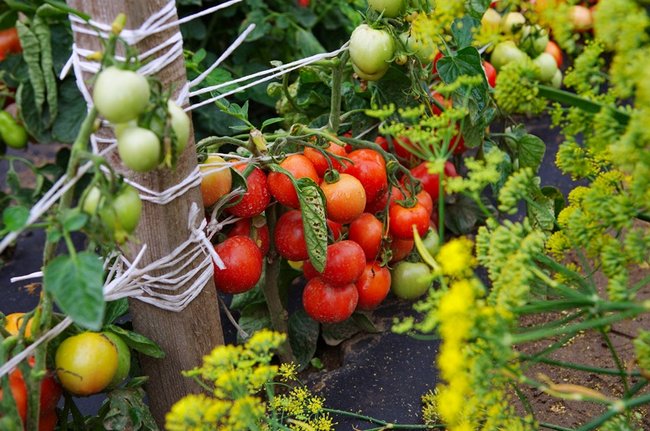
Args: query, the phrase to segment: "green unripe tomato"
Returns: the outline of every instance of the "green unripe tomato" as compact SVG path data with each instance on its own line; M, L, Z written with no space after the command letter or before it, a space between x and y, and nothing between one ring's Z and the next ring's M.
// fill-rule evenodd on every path
M2 110L4 111L0 111L0 137L6 144L8 146L15 149L22 149L26 147L28 142L28 135L25 128L21 125L17 123L13 116L9 112Z
M111 66L100 72L95 82L93 90L93 100L96 108L101 115L112 123L121 123L136 119L139 114L143 112L149 103L150 91L149 85L145 77L132 71L124 70Z
M494 66L497 71L510 62L522 61L526 59L527 55L517 47L513 41L505 41L496 45L491 55L490 63Z
M383 17L392 18L398 16L403 12L405 4L405 0L368 0L368 4L370 8L380 13L384 12L383 13Z
M426 250L428 251L430 255L435 257L438 252L439 247L440 243L438 234L434 229L430 229L426 235L421 239L424 245Z
M548 32L539 25L532 26L528 25L523 26L521 40L518 47L534 58L545 51L547 44L548 46L549 39Z
M532 61L539 66L540 70L540 79L543 83L551 82L555 75L558 70L557 64L554 58L551 54L544 52L537 57Z
M137 226L140 219L142 208L142 202L136 189L126 184L123 189L116 195L110 205L103 205L99 211L100 218L105 226L112 233L113 237L118 243L122 243L127 239L128 235L134 231Z
M351 59L357 73L361 72L369 78L363 77L370 80L377 76L381 77L389 67L389 62L393 57L395 49L395 44L390 34L386 31L373 29L366 24L360 24L353 32L350 39L349 51Z
M96 214L100 205L101 199L102 199L101 192L97 187L92 187L86 194L81 207L82 211L90 215Z
M414 262L402 261L397 263L391 272L391 291L400 298L404 299L413 300L425 294L432 285L431 271L428 265L422 262Z
M526 22L524 15L518 12L510 12L503 17L501 22L502 30L505 34L514 34L520 31Z
M407 31L399 36L403 44L407 46L408 50L413 52L416 57L423 63L427 63L433 60L435 51L435 46L418 41L411 35Z
M122 130L118 138L118 152L125 166L137 172L146 172L154 169L159 165L161 157L161 148L160 141L157 135L150 130L139 127L132 127Z
M134 120L126 122L113 124L113 130L116 138L120 139L119 138L124 131L130 128L137 127L137 121Z
M169 100L168 103L168 111L171 118L171 126L178 140L179 146L179 153L183 151L187 144L190 136L190 130L191 124L189 116L173 101Z
M500 27L502 18L500 14L496 10L492 8L488 8L485 12L481 19L481 26L487 29L496 30Z
M55 364L59 380L64 389L75 395L84 396L90 395L100 392L106 388L112 380L118 368L118 355L117 348L104 334L93 332L85 332L65 339L59 346L55 354Z
M118 353L118 363L116 372L113 378L107 387L107 389L111 389L120 385L129 375L131 363L131 355L129 347L120 336L112 332L101 332L106 337L115 345Z
M356 74L362 79L369 81L376 81L380 79L384 76L388 69L388 67L374 74L370 74L366 73L360 69L354 64L353 65L353 69Z

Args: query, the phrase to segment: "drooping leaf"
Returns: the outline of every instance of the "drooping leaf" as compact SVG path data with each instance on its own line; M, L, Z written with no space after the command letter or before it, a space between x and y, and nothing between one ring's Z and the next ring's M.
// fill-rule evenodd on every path
M309 31L308 31L301 28L297 29L295 34L296 46L299 47L300 53L303 57L306 57L325 52L325 48L321 45L317 38Z
M127 313L129 308L128 300L125 298L107 302L106 306L106 310L104 320L104 324L107 325L112 324L113 322Z
M16 26L20 40L21 46L23 50L23 57L28 66L28 71L29 77L34 93L35 107L39 116L42 112L43 105L45 101L45 82L41 66L41 50L39 40L35 33L21 21L17 21Z
M129 430L156 431L159 429L148 406L144 401L145 393L142 388L127 387L109 392L108 397L102 410L106 411L101 424L101 429L108 430Z
M551 232L554 228L555 216L555 200L546 196L538 190L533 194L532 198L536 205L527 205L527 212L533 228L540 229L547 232Z
M55 141L63 143L73 143L80 129L87 112L87 106L85 101L77 87L74 78L69 77L59 83L58 105L61 107L60 111L52 127L52 137Z
M134 331L127 330L121 327L114 325L107 325L105 329L118 335L121 336L125 343L132 349L148 356L159 359L165 357L165 353L158 344L147 337Z
M361 329L353 319L348 319L342 322L331 324L322 324L322 336L324 341L331 346L337 346L342 342L352 337L361 331Z
M88 215L77 208L74 209L70 209L66 211L62 214L61 221L64 229L69 232L79 231L86 223L88 220Z
M541 164L544 157L546 146L543 140L536 136L530 134L526 134L517 141L517 153L519 161L519 167L522 168L528 167L532 168L534 172L537 172Z
M288 324L289 328L289 339L292 350L301 370L308 366L316 351L319 332L319 324L308 316L303 310L298 310L290 316Z
M302 215L304 233L310 260L315 269L319 272L323 271L326 263L327 241L327 230L325 206L325 200L322 191L314 181L308 178L301 178L295 181L296 189L299 198Z
M52 295L56 303L63 312L71 317L76 324L91 330L99 330L102 326L105 310L105 302L103 294L103 265L98 255L87 251L75 254L77 256L61 255L52 260L44 269L43 281L44 289Z
M45 86L45 91L49 112L49 117L48 126L50 126L56 118L58 114L57 95L57 80L54 74L52 52L50 27L44 19L38 15L34 17L32 25L34 33L38 40L40 47L40 66Z
M265 300L263 292L261 288L258 283L254 288L243 293L233 295L232 300L228 309L237 311L245 308L250 305L265 304Z

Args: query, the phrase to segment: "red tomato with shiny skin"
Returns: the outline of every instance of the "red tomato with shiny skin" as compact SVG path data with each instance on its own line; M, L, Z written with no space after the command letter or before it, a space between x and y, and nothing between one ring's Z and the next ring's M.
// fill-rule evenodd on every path
M434 90L431 94L432 98L436 100L444 109L452 107L452 101L444 96L440 93ZM441 115L443 111L436 103L431 103L433 115Z
M366 201L371 201L388 189L388 183L385 160L379 152L369 149L360 149L349 152L348 157L352 163L345 161L344 173L351 175L360 181L366 193Z
M214 271L214 279L217 289L222 292L232 294L241 293L251 289L256 285L260 278L262 272L263 258L261 250L249 236L236 235L227 239L215 247L215 251L219 254L225 265L225 269L219 269L215 264Z
M366 263L366 260L364 252L360 245L353 241L347 240L343 240L327 246L327 258L325 267L322 273L318 274L311 262L306 261L303 268L306 278L315 275L319 275L326 282L334 286L342 286L356 281L362 273Z
M382 222L371 213L363 213L350 224L348 231L348 239L355 242L360 245L368 262L373 261L377 259L381 250L381 246L384 227Z
M313 164L319 177L323 177L328 169L330 169L326 156L318 150L310 147L305 147L303 153ZM330 142L328 146L325 150L330 153L339 156L345 157L347 153L344 147L333 142ZM329 157L332 164L332 168L336 170L341 170L342 164L333 157Z
M423 189L416 196L417 201L428 210L427 211L430 217L433 211L434 205L434 204L432 199L430 195L427 191Z
M428 170L428 162L423 162L410 170L412 175L420 181L424 190L428 192L431 198L434 202L438 200L439 196L439 185L440 185L438 173L430 173ZM455 167L452 162L446 161L444 169L444 177L454 177L458 176Z
M418 233L422 236L426 233L429 227L429 220L430 214L426 208L420 203L416 202L414 206L410 207L405 207L397 203L393 204L389 209L389 232L393 237L401 239L413 239L413 233L412 226L415 226Z
M257 227L252 222L253 218L243 218L235 222L226 236L231 237L238 235L242 235L251 238L260 249L264 256L268 253L270 246L270 238L268 225L265 224L261 226Z
M239 217L246 218L255 216L263 212L270 203L270 195L267 184L267 179L265 173L260 168L255 167L249 174L246 180L248 189L239 202L231 207L226 208L226 212ZM240 165L235 168L243 172L247 167L244 165Z
M362 214L366 205L366 192L361 182L353 176L345 173L340 173L337 181L331 183L325 182L321 183L321 188L325 197L326 204L327 216L332 221L345 224L354 220Z
M460 132L460 127L457 123L455 127L458 133L451 139L448 147L454 154L458 155L463 153L467 150L464 144L464 139Z
M271 193L281 204L289 207L299 209L300 203L295 188L289 177L283 173L277 172L271 172L268 176L268 186ZM308 158L301 154L291 154L278 165L289 172L296 180L300 178L311 178L317 185L319 182L319 176L313 164Z
M387 267L382 267L379 262L368 262L362 274L355 284L357 288L359 298L356 308L364 310L371 310L377 307L386 297L390 289L391 283L391 274Z
M392 187L390 195L390 203L389 198L387 191L378 196L374 201L367 203L366 208L364 212L372 213L373 214L384 211L387 205L391 204L398 200L402 200L405 198L404 194L400 189L396 187Z
M411 239L405 239L391 238L390 248L392 253L392 257L390 261L392 263L400 261L407 257L410 254L414 247L414 241Z
M485 73L487 81L490 87L494 88L496 84L497 73L496 70L492 64L487 61L483 61L482 63Z
M8 28L0 31L0 61L3 61L8 53L20 53L22 50L17 30L14 26L13 28Z
M380 135L375 138L374 142L378 145L385 151L389 151L389 149L388 140L383 136Z
M443 53L440 51L438 51L432 63L433 63L432 69L432 73L438 73L437 68L437 64L439 60L443 57L444 57Z
M304 290L302 299L304 308L307 314L316 321L323 323L336 323L341 322L349 318L354 311L357 305L359 296L356 285L351 283L341 286L334 286L328 283L318 276L310 280L306 285Z
M296 261L301 261L309 258L305 237L301 212L298 210L291 210L283 214L277 221L274 233L274 242L278 253L287 260Z

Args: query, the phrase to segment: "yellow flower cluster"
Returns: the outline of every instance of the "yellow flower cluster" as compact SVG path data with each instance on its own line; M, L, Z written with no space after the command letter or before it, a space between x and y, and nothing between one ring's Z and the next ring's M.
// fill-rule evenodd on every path
M441 45L443 41L447 42L451 40L450 34L451 26L455 19L463 16L466 11L465 6L465 2L461 0L450 0L443 2L437 2L434 11L428 14L422 13L417 13L412 16L411 21L411 34L417 44L424 46L437 46ZM436 55L438 51L434 50L431 60Z
M470 274L476 264L476 260L473 255L473 243L467 238L462 237L453 239L441 246L436 259L440 264L443 275L451 277L463 277Z

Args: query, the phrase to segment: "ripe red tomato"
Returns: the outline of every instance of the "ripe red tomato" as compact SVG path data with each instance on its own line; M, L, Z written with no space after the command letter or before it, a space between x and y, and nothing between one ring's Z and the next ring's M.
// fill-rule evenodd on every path
M364 310L371 310L377 307L386 297L390 289L391 283L391 275L389 270L385 267L380 266L379 262L369 262L364 269L364 271L355 284L357 288L359 296L357 308Z
M327 217L333 221L344 224L349 223L362 214L366 205L366 193L362 184L358 179L351 175L344 173L340 173L338 181L330 183L324 182L320 185L326 200Z
M22 50L16 27L12 27L0 31L0 61L3 61L8 53L20 53Z
M247 188L246 192L238 203L230 207L226 208L226 212L239 217L246 218L255 216L263 212L270 202L270 195L267 183L267 179L265 173L260 169L255 167L246 178ZM238 165L236 169L242 172L246 169L246 165Z
M310 5L310 0L298 0L298 6L302 8L308 8Z
M387 139L383 136L380 135L375 138L374 142L380 146L384 151L389 151L389 147Z
M417 201L423 206L424 206L430 217L433 211L434 205L434 204L432 199L430 195L427 191L423 189L416 196Z
M366 263L366 260L364 252L360 245L355 242L348 240L344 240L327 246L327 255L325 267L320 276L324 281L335 286L342 286L356 281L362 273ZM311 262L306 261L303 268L306 278L317 273Z
M331 220L327 220L327 224L333 240L337 241L342 238L343 232L343 226L341 223L335 222Z
M268 253L270 246L270 240L269 229L265 222L259 227L252 223L253 218L243 218L236 221L227 236L232 237L238 235L242 235L251 238L260 249L263 256Z
M380 251L384 227L382 222L372 214L368 213L363 213L350 224L348 232L348 239L355 242L361 246L365 255L367 261L373 261L378 258Z
M302 302L306 313L313 319L322 323L334 323L341 322L349 318L354 311L357 305L359 296L356 286L352 283L341 286L334 286L328 283L319 277L312 279L307 283L303 292Z
M410 254L414 247L414 241L411 239L405 239L391 238L390 248L392 253L391 263L398 262L406 258Z
M364 212L375 214L375 213L384 211L387 205L391 204L398 200L402 200L405 198L404 194L400 189L396 187L391 187L390 199L387 191L383 193L379 196L373 201L367 203L366 208Z
M434 58L433 63L432 69L432 73L438 73L437 68L437 64L439 60L443 57L444 57L443 53L440 51L438 51Z
M366 193L366 200L371 201L388 189L388 182L385 162L382 156L379 152L369 149L359 149L351 152L348 156L352 163L346 162L344 172L358 179L361 183Z
M428 162L423 162L410 170L412 175L420 181L425 191L427 191L434 202L438 200L440 188L439 187L439 175L436 173L430 173L428 170ZM454 177L458 176L455 167L451 162L447 161L444 168L444 177Z
M326 171L330 168L327 159L320 151L310 147L305 147L303 153L312 163L317 173L320 177L324 176ZM347 153L344 147L331 141L326 149L326 151L335 155L345 157ZM332 164L332 168L336 170L341 170L342 166L340 162L331 156L330 160Z
M309 256L305 239L303 226L302 215L299 210L291 210L283 214L277 221L274 233L274 242L278 253L287 260L296 261L307 260Z
M448 149L449 148L454 154L458 155L463 153L466 151L466 147L464 145L464 139L460 132L460 127L458 123L455 126L457 133L450 141Z
M389 230L391 235L396 238L403 239L413 239L413 235L412 226L415 226L419 234L423 236L429 228L429 220L430 214L424 206L417 201L413 207L405 207L397 203L390 206L389 211Z
M562 52L558 45L554 42L553 41L549 41L546 46L545 51L553 56L557 64L558 69L562 66L563 62L563 57Z
M274 198L284 205L296 209L300 207L300 203L295 189L292 182L285 174L278 172L271 172L268 176L268 186L270 191ZM296 179L307 177L318 183L319 177L313 164L308 158L301 154L294 154L289 156L278 165L286 170Z
M256 285L260 278L262 272L263 258L260 249L250 237L238 235L228 238L214 248L225 264L225 269L219 269L215 264L214 273L214 279L217 289L223 292L231 294L241 293L251 289Z
M494 88L496 84L496 80L497 74L496 70L492 64L486 61L483 61L482 63L485 73L487 81L490 87Z
M442 107L446 109L452 107L452 101L444 96L440 93L434 90L431 94L432 98L439 103ZM443 111L439 106L439 105L435 103L431 103L433 115L441 115Z

